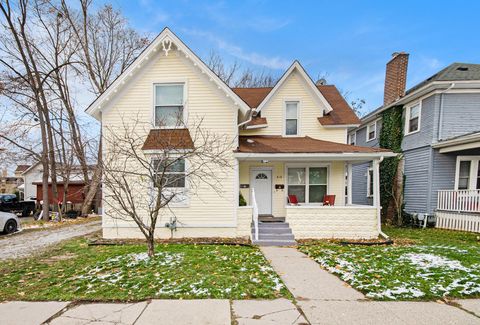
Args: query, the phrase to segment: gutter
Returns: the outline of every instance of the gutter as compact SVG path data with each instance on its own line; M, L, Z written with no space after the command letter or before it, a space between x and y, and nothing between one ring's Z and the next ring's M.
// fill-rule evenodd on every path
M238 127L242 127L242 126L247 124L252 121L254 109L252 108L251 107L248 113L249 117L246 121L242 122L241 123L236 126Z

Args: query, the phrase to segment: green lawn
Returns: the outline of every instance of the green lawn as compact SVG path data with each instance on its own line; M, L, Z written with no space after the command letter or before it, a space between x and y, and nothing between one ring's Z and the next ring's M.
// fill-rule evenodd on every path
M299 249L314 259L322 266L371 298L381 300L434 300L445 296L452 297L480 297L480 243L478 234L448 231L435 229L412 229L385 227L383 231L394 239L396 244L391 246L361 246L355 245L343 246L337 243L325 241L317 241L301 245Z
M290 295L284 285L257 248L245 246L224 245L158 244L155 258L147 259L145 245L88 246L86 241L78 239L66 242L47 254L30 258L4 261L0 262L0 301L7 300L140 300L150 298L216 298L239 299L259 298L266 299Z

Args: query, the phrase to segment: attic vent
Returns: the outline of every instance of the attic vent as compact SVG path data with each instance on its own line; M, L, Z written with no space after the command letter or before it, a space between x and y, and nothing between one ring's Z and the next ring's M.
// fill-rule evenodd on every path
M456 70L461 71L468 71L469 70L468 67L466 67L460 66L459 68L458 66Z

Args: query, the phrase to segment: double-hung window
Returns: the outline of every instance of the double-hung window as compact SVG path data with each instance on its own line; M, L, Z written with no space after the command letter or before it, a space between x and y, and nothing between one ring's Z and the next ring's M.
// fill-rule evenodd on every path
M456 190L476 190L480 189L480 156L459 156L457 159L456 184Z
M349 134L349 139L348 143L351 145L355 145L356 141L356 132L352 132L354 133Z
M411 106L406 109L406 127L405 134L408 134L413 133L419 131L420 127L420 119L421 107L420 103L418 103L412 106Z
M185 166L185 159L181 158L176 159L154 159L153 162L154 171L156 178L156 187L161 185L165 188L174 189L185 189L185 175L186 171Z
M319 203L323 202L324 195L327 195L328 173L328 167L292 167L288 169L288 195L296 195L298 202L303 203Z
M299 102L297 101L286 101L285 104L285 135L298 135L298 116Z
M154 119L155 127L173 128L182 126L184 122L184 83L175 83L173 84L158 84L154 85L155 96L154 101L155 108Z
M374 181L373 168L369 168L368 170L367 177L367 197L373 197Z
M376 138L376 134L377 122L375 121L367 125L367 142L375 139Z

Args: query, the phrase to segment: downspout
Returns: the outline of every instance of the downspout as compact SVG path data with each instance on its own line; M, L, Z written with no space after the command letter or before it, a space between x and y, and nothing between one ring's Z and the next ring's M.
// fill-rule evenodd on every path
M455 84L456 83L452 83L448 88L440 92L439 116L437 132L437 138L436 140L437 142L441 140L440 138L442 133L443 119L443 101L444 93L454 88Z
M377 192L378 190L377 205L377 221L378 231L379 235L386 239L389 239L389 236L382 232L381 227L381 209L380 190L380 173L378 173L378 184L375 184L379 186L378 187ZM384 156L381 156L377 164L378 164L378 168L380 168L380 163L384 160Z

